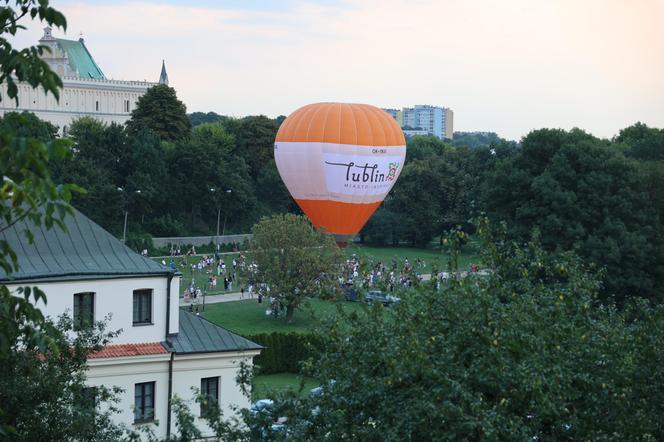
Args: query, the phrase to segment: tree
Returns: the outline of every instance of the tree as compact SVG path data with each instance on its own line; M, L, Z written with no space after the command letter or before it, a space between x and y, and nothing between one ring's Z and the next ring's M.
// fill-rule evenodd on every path
M189 212L190 226L194 228L195 222L201 220L206 228L199 229L207 233L211 232L209 226L216 225L217 210L222 209L226 217L233 223L248 219L255 207L255 196L247 166L242 159L232 154L234 147L234 139L219 122L214 124L202 124L194 129L189 139L181 141L169 155L170 175L176 184L172 189L172 193L176 195L179 206L185 204ZM202 221L200 217L208 221Z
M50 141L56 138L57 134L57 127L50 123L39 119L35 114L28 112L9 112L4 114L0 119L0 130L5 130L19 137L25 137L34 138L44 142Z
M385 200L385 208L396 214L399 219L402 238L421 246L428 244L432 238L457 225L465 225L474 214L480 179L479 172L482 168L477 160L480 150L470 150L466 148L457 148L447 145L434 137L415 137L409 141L407 155L410 159L406 164L390 196Z
M572 254L547 254L534 237L526 246L509 241L503 232L486 237L483 246L485 264L494 270L490 275L444 280L436 290L436 280L402 296L402 302L388 309L378 305L352 312L340 308L336 317L323 322L316 333L315 356L305 363L303 372L321 381L319 393L282 395L266 413L244 413L248 427L270 429L269 422L277 416L287 417L285 433L289 440L427 441L432 440L660 440L664 435L664 424L659 417L664 407L664 340L664 306L652 307L643 302L626 312L597 303L600 282L596 274ZM464 234L458 231L446 241L456 250ZM485 223L478 224L483 236L489 229Z
M214 112L209 112L205 113L201 112L194 112L188 115L191 122L192 128L202 124L209 123L216 123L222 120L224 117Z
M20 330L28 324L20 323L17 334L13 337L15 344L8 355L0 359L0 401L3 405L4 414L0 418L1 423L16 430L11 437L13 441L43 441L82 440L94 441L119 440L125 430L112 422L111 417L116 411L116 390L103 387L87 388L85 382L88 354L100 350L118 333L106 332L104 322L98 322L89 328L73 333L73 322L68 316L64 316L55 323L48 320L42 324L51 341L48 347L42 348L33 344L21 345L23 336Z
M129 150L129 141L123 127L114 123L108 126L93 118L80 118L71 124L69 135L74 146L73 154L55 163L53 169L54 178L61 182L76 182L88 191L84 194L75 195L71 203L93 220L112 232L122 232L122 214L126 206L123 194L117 189L127 187L125 182L130 173L128 164Z
M498 144L503 141L495 132L454 132L453 137L452 144L456 146L465 146L470 148L489 147L493 145Z
M284 214L261 219L252 229L253 237L251 241L251 256L258 266L258 282L265 282L269 288L269 295L286 308L286 321L292 323L295 311L306 299L324 294L332 290L337 282L342 256L341 252L335 243L333 236L322 231L316 231L305 217L289 214Z
M127 123L127 128L130 133L137 133L143 128L147 128L159 136L162 141L176 141L188 137L191 129L191 122L186 113L186 106L178 99L174 89L164 84L160 84L152 87L138 100L136 108L132 111L131 118Z
M578 129L568 131L544 129L532 132L522 140L522 147L518 154L498 162L496 168L487 177L483 193L484 205L488 214L496 220L507 221L513 238L524 241L529 237L533 228L539 229L543 246L550 251L562 251L573 250L590 262L607 269L604 291L604 297L614 297L620 302L638 296L660 301L664 299L659 288L664 282L663 226L660 221L660 212L651 199L648 177L640 163L625 157L619 147L605 140L600 140Z
M250 116L239 119L227 119L222 122L228 133L232 134L235 138L236 146L234 153L238 156L244 159L245 163L249 166L251 177L255 180L265 166L269 164L271 160L274 160L274 143L279 125L275 121L263 115L259 116Z

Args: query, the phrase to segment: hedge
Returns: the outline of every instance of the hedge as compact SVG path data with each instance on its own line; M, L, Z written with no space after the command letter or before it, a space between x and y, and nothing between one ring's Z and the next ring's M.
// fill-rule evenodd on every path
M260 374L289 373L295 373L299 372L299 363L310 355L310 348L309 344L312 342L313 336L309 334L272 332L246 336L246 338L263 346L266 347L259 356L254 357L254 364L258 366L258 371Z

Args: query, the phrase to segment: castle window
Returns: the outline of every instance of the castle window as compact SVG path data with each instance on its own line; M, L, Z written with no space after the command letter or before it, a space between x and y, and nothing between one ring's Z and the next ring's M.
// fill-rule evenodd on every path
M99 111L99 101L97 101L95 102L96 110L97 111Z

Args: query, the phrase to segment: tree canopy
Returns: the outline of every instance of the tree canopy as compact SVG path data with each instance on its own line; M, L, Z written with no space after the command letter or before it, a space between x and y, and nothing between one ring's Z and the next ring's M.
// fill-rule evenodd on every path
M151 86L145 94L140 97L131 115L131 119L127 123L127 129L134 134L142 129L148 129L155 133L163 141L176 141L188 137L191 126L191 122L186 113L186 106L177 97L175 89L164 84Z
M266 283L266 287L258 287L264 295L272 297L286 309L286 320L291 323L295 311L306 299L328 293L333 293L334 287L338 284L337 277L340 272L342 254L335 242L333 236L322 231L316 231L306 217L287 214L264 218L256 224L252 230L253 236L251 243L251 256L257 265L256 283Z
M661 287L664 282L664 261L663 226L660 220L661 208L654 205L650 195L650 185L642 164L625 157L621 149L605 140L600 140L578 129L568 131L544 129L532 132L522 140L521 149L516 155L500 162L487 177L484 189L484 206L490 216L507 222L514 237L523 240L529 236L533 228L540 230L543 247L552 251L574 250L590 262L606 268L605 296L614 296L621 301L634 295L662 301Z

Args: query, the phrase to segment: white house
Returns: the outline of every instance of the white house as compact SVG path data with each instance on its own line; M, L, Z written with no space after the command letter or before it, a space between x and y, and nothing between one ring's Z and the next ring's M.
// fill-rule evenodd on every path
M121 412L115 419L128 425L152 425L157 436L163 437L176 432L169 399L175 395L191 403L191 412L200 416L199 406L193 402L193 386L217 400L225 416L232 415L231 404L247 407L250 400L242 395L235 381L241 362L251 364L253 357L259 354L262 347L250 341L189 312L179 309L179 274L135 253L110 234L76 210L75 215L65 218L66 232L55 227L50 230L22 221L0 233L0 239L6 240L18 256L20 270L9 277L0 269L0 281L12 290L24 285L39 286L46 294L48 303L38 305L44 314L54 318L68 311L80 325L92 319L100 320L111 314L108 330L123 330L115 342L89 358L88 386L117 386L123 389L120 399ZM27 228L34 234L34 242L30 245L23 233ZM205 435L210 431L201 419L197 419L197 424Z

